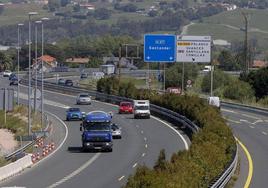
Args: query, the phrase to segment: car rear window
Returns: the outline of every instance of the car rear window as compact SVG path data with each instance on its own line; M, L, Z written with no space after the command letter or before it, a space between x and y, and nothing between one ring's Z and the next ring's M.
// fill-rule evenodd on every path
M132 106L131 103L121 103L120 106Z
M79 96L81 97L89 97L89 95L85 94L81 95Z
M80 109L78 108L70 108L69 111L71 112L80 111Z

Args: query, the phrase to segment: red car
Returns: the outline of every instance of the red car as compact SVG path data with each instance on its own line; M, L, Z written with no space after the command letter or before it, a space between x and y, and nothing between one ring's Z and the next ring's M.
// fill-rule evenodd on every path
M131 113L132 115L133 111L133 106L131 102L120 102L119 109L119 114L122 113Z

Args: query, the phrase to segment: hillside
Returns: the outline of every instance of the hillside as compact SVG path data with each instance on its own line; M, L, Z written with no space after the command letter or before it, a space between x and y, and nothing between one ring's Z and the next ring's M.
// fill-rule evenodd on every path
M257 42L259 49L268 49L268 25L263 21L267 19L268 15L267 10L253 9L239 9L232 11L228 11L209 17L202 19L202 22L197 22L194 24L189 26L187 34L192 35L211 35L213 39L222 39L226 40L230 42L239 41L244 41L244 30L243 32L244 24L244 19L241 13L243 11L247 13L249 17L249 39L257 39Z

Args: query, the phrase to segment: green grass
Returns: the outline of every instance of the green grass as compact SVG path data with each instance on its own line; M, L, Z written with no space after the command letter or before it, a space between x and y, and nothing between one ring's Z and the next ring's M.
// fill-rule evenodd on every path
M266 20L268 16L267 10L262 10L250 9L246 10L238 9L233 11L227 11L210 17L204 18L202 23L197 23L193 25L188 28L188 33L186 34L193 35L211 35L213 39L222 39L226 40L230 42L238 40L239 41L244 41L244 32L238 29L244 27L244 19L241 13L243 11L249 14L249 39L257 38L260 49L268 49L268 24L263 20ZM230 25L236 28L233 29L225 25ZM255 30L258 29L258 31Z
M6 116L6 123L3 121L5 120L4 116L4 112L2 109L0 112L0 128L6 128L10 130L17 136L27 135L28 134L27 117L28 113L27 108L28 107L20 105L22 106L15 106L14 110L12 112L8 112ZM41 121L40 114L41 113L34 114L33 112L32 117L32 129L33 131L40 130L41 128L40 124L41 126L40 119ZM18 118L18 113L21 116L19 117Z
M33 15L33 20L36 20L43 17L51 17L53 16L52 13L48 13L46 10L42 9L42 5L32 3L30 4L15 4L5 5L5 8L3 13L1 14L0 19L0 26L16 24L21 22L28 21L28 13L31 12L38 12L38 15L34 16Z
M139 88L147 88L146 79L136 79L132 77L124 76L123 76L121 80L123 81L121 82L133 82L136 87ZM162 88L162 83L158 82L158 80L157 80L152 77L151 78L150 88L154 90L158 90Z

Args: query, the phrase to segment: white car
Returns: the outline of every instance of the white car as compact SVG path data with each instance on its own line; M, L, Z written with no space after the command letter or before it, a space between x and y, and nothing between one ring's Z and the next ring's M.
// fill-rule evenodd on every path
M208 104L212 106L216 107L220 109L221 106L219 97L212 96L214 97L208 97Z
M79 94L78 95L76 100L76 104L79 104L77 105L82 104L91 104L91 96L89 94L85 93L81 93Z
M117 124L113 123L111 125L112 134L113 138L117 138L121 139L122 137L121 129Z
M3 73L3 77L8 77L13 73L9 70L5 70Z

